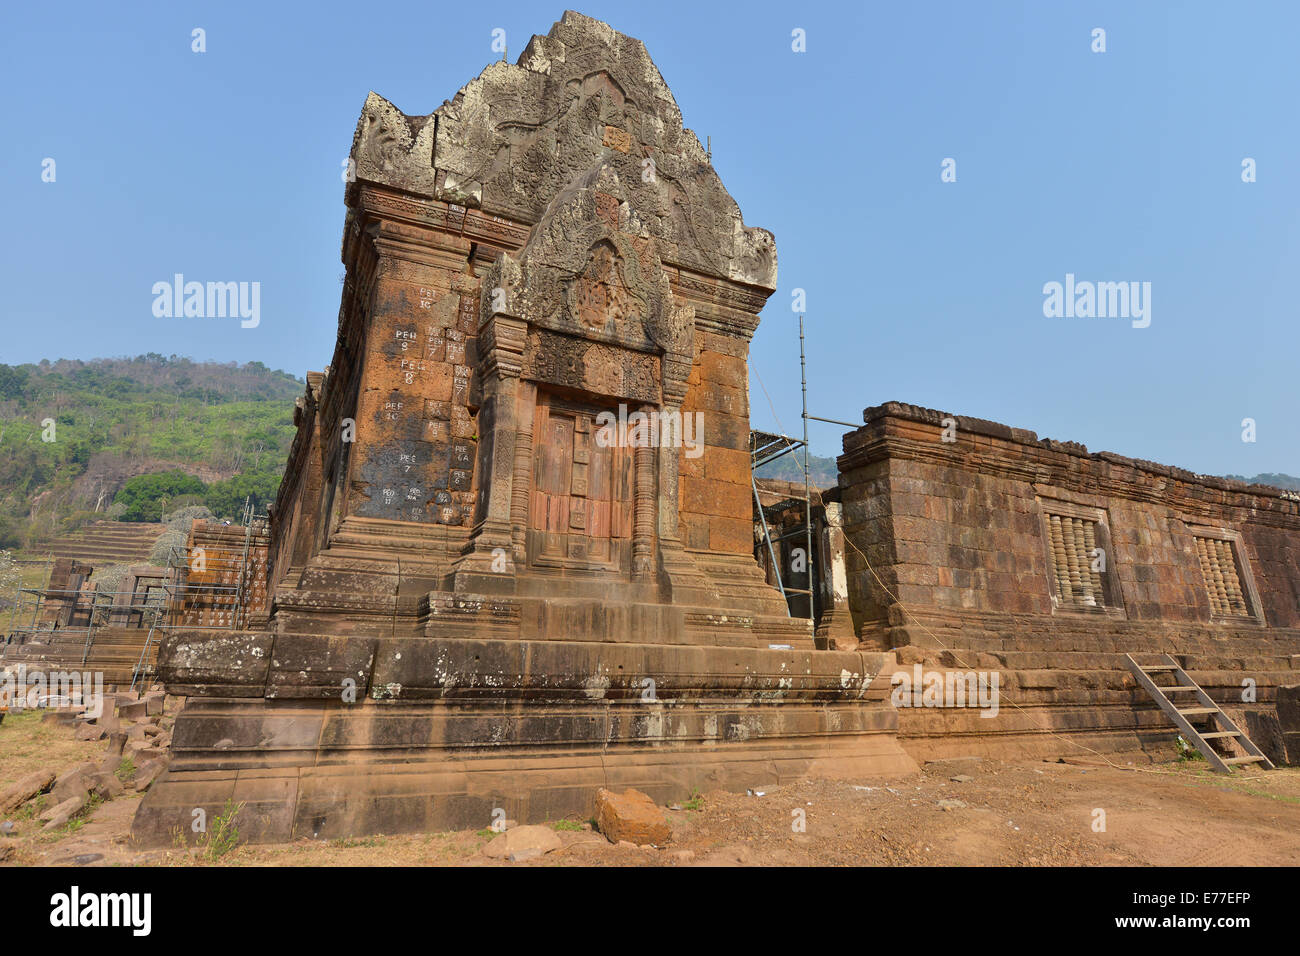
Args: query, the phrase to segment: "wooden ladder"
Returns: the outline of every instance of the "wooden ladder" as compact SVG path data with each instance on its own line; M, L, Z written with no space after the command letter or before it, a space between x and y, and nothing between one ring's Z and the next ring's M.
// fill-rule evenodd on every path
M1275 769L1271 762L1248 737L1227 716L1204 690L1168 655L1163 655L1163 662L1155 665L1140 665L1131 654L1126 654L1127 663L1135 678L1176 725L1187 740L1192 742L1215 770L1224 773L1230 773L1235 765L1259 764L1265 769ZM1248 755L1241 757L1223 757L1210 746L1209 739L1235 738ZM1179 706L1169 697L1169 693L1189 693L1195 696L1196 706ZM1175 680L1175 685L1163 687L1156 684L1149 675L1162 672L1170 672ZM1208 732L1197 730L1188 718L1210 716L1213 729Z

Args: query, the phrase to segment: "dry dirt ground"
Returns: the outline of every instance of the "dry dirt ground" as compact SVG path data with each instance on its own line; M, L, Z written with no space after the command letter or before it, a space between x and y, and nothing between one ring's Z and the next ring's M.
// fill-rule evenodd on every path
M1117 767L1081 760L1065 763L968 759L927 764L920 776L856 784L812 779L748 795L709 791L683 809L664 811L673 828L673 842L662 848L615 847L578 821L555 824L564 847L536 860L516 864L487 858L482 851L493 834L488 830L364 837L352 840L237 847L221 855L198 849L135 850L124 841L139 796L131 794L99 805L55 833L42 833L32 811L14 813L15 833L0 837L0 852L12 848L5 865L236 865L678 866L685 865L1300 865L1300 768L1220 776L1196 761L1150 766L1112 757ZM0 725L0 788L47 763L59 771L98 755L104 744L71 741L69 728L41 722L38 714L12 715Z

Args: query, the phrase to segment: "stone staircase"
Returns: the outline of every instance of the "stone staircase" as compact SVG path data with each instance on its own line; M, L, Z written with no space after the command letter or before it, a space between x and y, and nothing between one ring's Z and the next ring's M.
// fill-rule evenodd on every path
M0 665L8 668L23 664L29 676L38 672L63 671L102 672L104 687L129 687L150 633L149 628L99 627L94 630L87 652L87 632L83 629L61 629L39 633L25 643L8 645L0 659ZM155 631L141 670L142 676L151 678L155 672L159 634Z
M33 553L47 553L57 557L73 558L98 567L114 564L138 564L147 562L155 544L167 529L165 524L106 521L99 521L84 526L76 531L56 537L32 549Z

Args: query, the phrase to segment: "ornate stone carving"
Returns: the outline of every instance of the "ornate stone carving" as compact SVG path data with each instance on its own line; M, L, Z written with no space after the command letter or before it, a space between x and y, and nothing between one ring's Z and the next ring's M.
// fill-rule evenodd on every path
M541 219L549 199L582 174L593 154L604 154L625 184L650 236L664 243L663 259L705 274L771 290L776 286L776 255L771 233L744 225L737 203L727 194L695 134L684 128L676 101L641 43L571 10L544 36L534 36L517 63L494 62L432 115L408 117L373 92L368 99L354 139L353 153L358 179L385 184L409 193L457 203L530 224Z

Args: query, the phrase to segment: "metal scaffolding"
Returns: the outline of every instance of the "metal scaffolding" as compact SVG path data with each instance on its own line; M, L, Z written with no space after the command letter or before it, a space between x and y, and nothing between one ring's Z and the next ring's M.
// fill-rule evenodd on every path
M762 528L764 541L776 578L776 582L789 607L789 596L793 594L807 594L809 603L809 616L815 622L817 617L815 548L813 538L812 492L809 461L808 422L815 421L856 429L859 425L810 414L808 410L804 318L802 313L799 317L799 344L801 379L801 406L802 438L793 438L784 434L754 431L750 434L751 485ZM767 521L754 473L759 468L801 448L802 452L803 496L789 495L788 500L803 503L803 524L774 539ZM805 537L807 561L807 590L785 586L774 544L800 535Z

